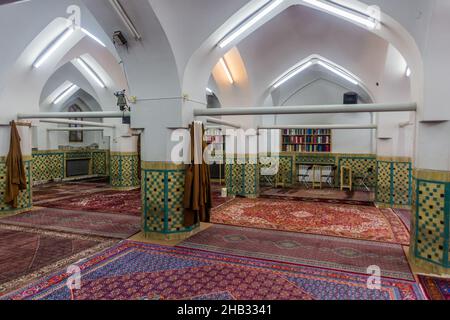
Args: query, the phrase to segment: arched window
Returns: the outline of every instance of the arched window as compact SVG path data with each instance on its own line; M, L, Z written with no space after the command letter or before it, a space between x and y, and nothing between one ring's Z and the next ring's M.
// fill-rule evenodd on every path
M78 143L83 142L83 131L70 131L69 134L69 142L73 142ZM82 112L82 109L77 105L73 105L68 108L69 113L70 112ZM74 128L82 127L82 125L71 124L69 127ZM71 118L71 120L84 120L81 118Z

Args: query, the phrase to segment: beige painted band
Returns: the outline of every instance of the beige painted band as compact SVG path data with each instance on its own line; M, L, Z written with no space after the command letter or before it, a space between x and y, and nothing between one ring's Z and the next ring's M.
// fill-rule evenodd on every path
M147 170L182 170L186 168L186 164L178 164L171 162L152 162L142 161L141 166L142 169Z
M414 169L414 174L413 174L416 179L420 179L427 180L435 181L450 182L450 171L440 171L421 169Z

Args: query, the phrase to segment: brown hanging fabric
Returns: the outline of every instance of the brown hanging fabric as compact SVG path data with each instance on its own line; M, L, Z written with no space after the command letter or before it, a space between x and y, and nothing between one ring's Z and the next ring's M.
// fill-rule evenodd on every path
M13 120L11 123L11 129L10 146L8 155L6 161L6 167L7 173L6 178L5 203L9 205L14 208L17 208L18 204L17 202L18 198L19 192L27 189L26 173L24 167L20 143L21 139L15 122Z
M190 126L191 146L191 162L186 171L185 184L184 206L185 212L184 226L190 227L200 222L210 222L210 211L212 207L212 200L209 167L203 160L201 164L195 164L195 122ZM203 138L204 134L204 128L202 124L202 152L204 152L207 147L207 145Z

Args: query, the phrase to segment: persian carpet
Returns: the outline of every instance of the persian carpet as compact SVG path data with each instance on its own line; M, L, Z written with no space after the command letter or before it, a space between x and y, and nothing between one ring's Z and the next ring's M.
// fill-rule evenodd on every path
M409 231L411 227L411 217L412 215L411 210L403 209L394 209L394 211L400 218Z
M115 214L107 214L91 212L73 211L67 210L43 208L45 209L36 210L26 213L7 217L0 219L0 224L12 225L24 227L38 228L55 231L98 236L119 239L126 239L140 231L140 218L131 216Z
M414 277L411 271L403 249L401 245L349 239L279 231L236 227L221 225L215 225L201 232L179 244L180 247L261 259L284 262L351 272L366 274L369 266L378 265L382 271L382 276L387 277L414 281Z
M268 199L243 199L239 198L212 210L211 222L215 223L258 228L308 233L343 237L408 245L410 234L399 218L391 209L379 209L375 207L350 205L335 205L322 203Z
M72 197L41 202L38 205L42 207L51 208L55 208L71 210L77 210L95 212L127 215L140 217L142 213L141 214L142 203L140 190L124 191L116 191L111 190L107 191L102 191L91 194L83 194L73 195Z
M222 197L221 194L222 188L224 188L225 187L220 185L220 184L213 183L211 184L212 196L212 202L213 208L219 207L220 206L232 200L234 198L228 197Z
M26 283L30 283L30 279L35 280L43 275L46 275L59 269L70 261L75 262L82 258L105 249L105 244L112 245L113 243L101 238L64 234L41 230L24 228L11 226L0 225L0 295L5 292L12 289L16 289Z
M450 301L450 279L445 279L435 278L423 276L419 276L420 282L423 286L428 296L432 300L443 300Z
M192 300L201 299L208 300L215 299L246 300L329 300L334 299L349 300L414 300L426 298L417 283L403 280L381 279L382 285L380 290L371 290L367 288L368 277L356 274L255 259L238 257L189 249L150 245L128 241L124 241L118 245L79 264L82 274L81 289L73 293L76 300L122 300L129 299ZM70 293L66 286L66 280L70 275L63 270L27 287L6 295L1 299L28 299L65 300L70 299Z
M66 182L68 183L49 183L33 187L33 200L34 204L38 204L42 202L47 201L58 200L62 198L66 198L75 196L79 196L83 194L89 194L106 190L110 189L110 186L108 184L104 183Z
M338 204L346 204L363 205L374 206L374 200L375 198L374 193L359 191L355 191L351 192L347 191L343 191L336 189L300 189L296 188L294 189L266 189L261 192L261 197L274 199L285 200L314 201Z

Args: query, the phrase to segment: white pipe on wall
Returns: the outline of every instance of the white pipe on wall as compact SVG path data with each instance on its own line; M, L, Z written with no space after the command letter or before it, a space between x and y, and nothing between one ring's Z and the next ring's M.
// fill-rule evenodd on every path
M77 128L69 127L67 128L48 128L47 131L50 132L59 132L82 131L103 131L106 129L100 128L89 127Z
M94 122L85 121L77 120L65 120L63 119L57 120L43 119L39 121L42 123L62 124L63 124L84 125L94 127L114 128L116 128L116 126L111 124L100 123Z
M303 106L290 106L286 107L282 106L274 107L236 107L212 109L198 109L194 110L194 116L228 116L251 115L276 115L283 114L287 115L294 114L329 114L350 113L373 112L406 112L417 111L417 103L403 103L401 104L370 104L348 105L325 105Z
M122 112L77 112L76 113L72 112L56 112L42 113L20 114L22 113L17 114L17 119L68 119L76 117L79 118L120 118L127 117L131 116L131 112Z
M345 129L358 130L369 129L373 130L374 129L378 129L378 127L379 126L370 124L364 125L344 125L338 124L340 125L285 125L263 126L259 126L258 129L277 130L277 129L281 130L286 129L312 129L310 128L319 129Z
M206 122L214 124L217 124L232 127L238 129L242 127L241 125L234 123L230 122L215 118L210 117L206 117Z

